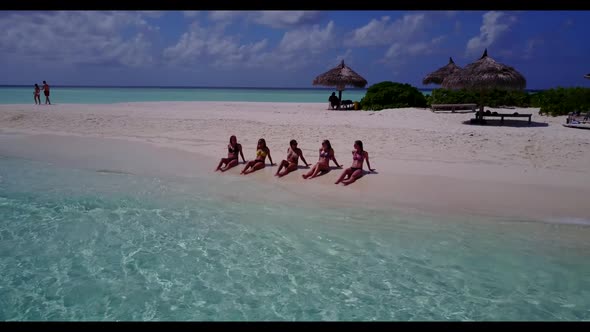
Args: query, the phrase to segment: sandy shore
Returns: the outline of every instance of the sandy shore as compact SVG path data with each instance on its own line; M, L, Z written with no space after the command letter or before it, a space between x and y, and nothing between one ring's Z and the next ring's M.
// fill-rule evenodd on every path
M332 142L338 161L349 167L353 140L362 139L376 173L368 175L349 187L332 185L341 171L336 169L317 179L306 181L300 178L302 169L280 180L271 175L277 170L273 166L247 177L242 181L261 181L312 199L380 206L404 206L412 209L503 217L520 217L542 219L588 218L590 214L590 169L590 131L563 128L564 118L539 117L537 109L515 109L508 112L533 113L533 126L527 126L525 121L509 121L503 126L476 126L464 124L474 115L435 113L422 109L400 109L377 112L327 112L325 104L202 102L164 102L102 105L0 105L0 129L5 133L21 133L20 140L4 139L0 145L0 154L8 155L29 156L39 158L86 158L91 154L87 148L93 144L71 136L101 139L106 148L92 152L116 159L122 151L109 151L108 146L117 144L113 139L147 143L190 153L194 167L178 167L174 158L157 165L187 176L192 171L215 176L239 177L237 168L223 175L212 173L218 159L225 156L228 137L234 133L242 145L247 160L254 158L256 142L261 136L267 140L274 162L284 159L290 138L298 141L308 162L316 162L321 140L327 138Z

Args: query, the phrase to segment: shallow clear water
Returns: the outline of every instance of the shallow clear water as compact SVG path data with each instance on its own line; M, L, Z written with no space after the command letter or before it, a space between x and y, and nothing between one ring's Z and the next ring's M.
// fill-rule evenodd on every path
M361 209L333 210L311 202L284 204L241 199L253 188L249 181L232 181L230 177L168 179L134 175L71 169L18 159L0 158L0 320L589 320L590 300L589 228L581 225L565 225L503 220L459 220L440 217L412 216L392 211L373 211ZM231 186L231 194L223 194Z
M327 102L332 90L319 88L313 89L262 89L216 88L146 88L92 87L52 87L50 101L55 104L81 103L86 104L103 104L133 102L184 101L198 101L259 102L282 102L315 103ZM0 104L25 104L34 103L33 96L33 87L0 87ZM360 101L367 91L363 89L351 89L343 91L343 100L349 99L355 101ZM46 102L42 93L41 94L42 103Z

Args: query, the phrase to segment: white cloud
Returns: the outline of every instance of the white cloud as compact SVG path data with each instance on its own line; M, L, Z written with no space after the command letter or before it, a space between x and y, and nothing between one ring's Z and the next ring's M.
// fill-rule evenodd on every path
M483 49L488 47L498 40L502 36L509 31L511 26L516 22L516 16L506 16L503 12L493 11L489 11L483 15L483 19L479 35L472 38L468 41L466 48L466 55L474 55L483 52Z
M310 26L305 26L286 32L281 40L275 48L269 48L267 39L257 41L249 43L242 43L238 37L225 34L224 25L219 25L212 28L203 28L197 23L193 23L188 31L181 36L176 44L171 46L164 50L164 59L170 64L174 65L211 64L222 69L227 69L237 66L248 68L275 67L280 66L285 69L292 69L301 67L316 59L318 55L330 47L331 43L334 39L334 22L329 22L324 28L318 25Z
M154 18L159 18L163 16L166 12L164 11L138 11L138 13L147 17Z
M176 44L164 50L163 54L165 59L171 64L175 65L192 64L207 62L220 67L230 68L235 65L242 64L249 65L250 58L265 49L268 43L266 39L247 44L240 44L236 37L224 35L223 29L207 29L202 27L197 23L193 23L188 31L182 35Z
M211 11L209 14L209 19L215 21L222 21L231 20L237 18L238 16L246 14L248 12L232 11Z
M190 11L182 11L183 15L188 18L193 18L197 17L200 13L200 11L188 10Z
M404 40L410 40L415 38L417 34L423 31L425 23L425 14L407 14L401 18L391 22L391 18L387 16L372 20L366 25L352 31L351 36L346 42L348 46L354 47L373 46L380 46L389 45L393 42Z
M257 24L274 28L293 28L308 24L316 23L320 16L320 11L211 11L209 14L209 19L213 21L222 21L227 22L240 19L244 19L249 22L252 22Z
M32 60L42 60L73 64L110 64L132 66L140 66L152 63L154 59L150 54L151 43L147 35L157 31L157 27L150 26L144 19L145 14L138 12L122 12L60 11L56 12L14 13L0 18L0 28L3 32L0 36L0 53L17 58L24 58ZM125 37L120 34L123 29L134 29L132 37Z
M334 22L330 21L325 28L321 28L318 24L311 27L304 27L299 29L286 32L283 37L279 45L279 49L286 52L293 52L303 50L308 50L314 53L317 53L321 51L334 46L333 44L335 40L334 31Z
M401 43L398 42L391 45L388 49L385 54L385 60L394 60L399 57L407 55L414 56L428 55L433 53L446 38L446 36L439 36L427 41L418 41L410 43L405 42Z
M254 21L259 24L269 26L275 28L287 28L315 22L319 18L320 12L318 11L261 11L254 17Z

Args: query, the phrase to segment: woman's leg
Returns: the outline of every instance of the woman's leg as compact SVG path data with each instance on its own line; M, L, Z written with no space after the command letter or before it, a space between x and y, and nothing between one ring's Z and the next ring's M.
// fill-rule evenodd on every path
M283 172L284 173L277 175L280 177L282 177L297 169L297 164L293 163L288 163L288 164Z
M227 158L222 158L219 163L216 169L214 170L217 171L221 169L223 164L227 164Z
M226 163L225 167L221 168L221 171L224 172L238 165L238 159L231 159L230 161Z
M355 182L357 179L361 178L364 174L362 169L357 169L359 170L355 170L351 175L349 179L342 181L342 183L346 186L350 184Z
M310 170L310 171L305 174L302 175L303 178L306 179L312 175L315 171L318 166L318 163L316 163Z
M350 176L352 170L350 168L346 168L348 169L344 170L339 178L335 183L335 184L339 184L341 182L346 178L344 177Z
M310 179L317 177L319 173L325 171L329 169L330 168L326 165L322 164L318 164L314 172L309 178Z
M257 162L250 168L251 169L247 171L243 174L249 174L253 172L261 169L265 167L265 163L263 162Z
M249 168L250 168L254 162L255 161L251 161L247 162L244 168L241 172L240 174L247 174L245 173L248 169Z
M288 166L288 162L286 160L282 160L276 173L275 172L275 176L279 176L280 172L283 168L283 167L287 167Z

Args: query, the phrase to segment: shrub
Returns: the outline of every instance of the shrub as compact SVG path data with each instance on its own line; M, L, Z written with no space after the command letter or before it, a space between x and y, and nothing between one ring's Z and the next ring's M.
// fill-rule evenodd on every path
M531 97L531 104L535 107L539 107L540 109L539 114L545 114L553 116L566 115L571 112L586 112L590 111L590 88L583 88L579 87L569 88L559 88L547 90L533 94Z
M474 103L479 105L482 101L485 106L493 107L504 106L529 107L531 103L531 95L524 91L514 91L494 90L486 92L482 95L479 91L471 90L458 90L436 89L432 91L431 98L429 98L429 105L436 104L451 104Z
M365 110L380 110L388 108L421 107L427 107L427 102L425 96L416 88L408 84L404 84L387 81L370 86L368 89L365 96L361 99L361 108Z

